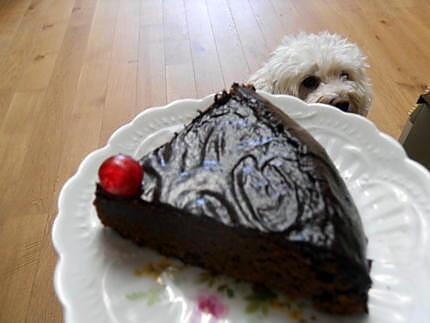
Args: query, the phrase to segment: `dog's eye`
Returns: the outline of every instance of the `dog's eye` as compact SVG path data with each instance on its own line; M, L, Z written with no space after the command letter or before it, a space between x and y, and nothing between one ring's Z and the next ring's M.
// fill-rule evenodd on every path
M341 72L340 76L341 80L350 80L350 76L349 73L348 73L344 71L342 72Z
M318 87L320 83L320 79L314 76L310 76L308 77L302 81L302 85L307 88L310 89L314 89Z

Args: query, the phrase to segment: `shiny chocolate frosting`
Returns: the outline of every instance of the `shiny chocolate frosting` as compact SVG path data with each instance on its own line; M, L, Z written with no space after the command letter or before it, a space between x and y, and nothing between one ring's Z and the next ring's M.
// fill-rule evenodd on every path
M301 242L329 250L349 259L364 270L368 271L365 256L366 241L358 212L344 183L324 149L300 126L268 101L257 94L254 89L234 84L230 91L216 95L213 105L201 113L169 142L143 157L141 163L144 169L143 192L141 197L144 201L167 204L190 214L211 218L228 226L240 227L271 235L284 242Z

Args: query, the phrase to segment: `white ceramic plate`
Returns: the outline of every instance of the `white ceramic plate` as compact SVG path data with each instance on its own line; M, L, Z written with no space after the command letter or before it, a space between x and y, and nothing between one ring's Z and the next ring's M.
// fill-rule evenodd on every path
M53 226L53 242L60 257L55 272L55 289L64 308L66 323L133 323L137 322L200 323L315 322L430 323L430 263L429 228L430 206L430 175L425 169L407 158L401 146L391 138L379 132L371 122L359 116L346 114L324 105L308 105L293 97L264 95L307 129L325 148L344 178L362 217L366 233L369 239L368 257L374 260L371 275L374 282L369 294L369 315L349 317L330 317L314 311L306 302L291 300L274 292L255 290L247 284L224 277L215 277L200 269L187 267L176 261L164 258L152 251L135 246L101 225L92 206L98 167L104 159L119 152L138 157L165 142L172 134L195 116L197 110L204 109L212 103L212 95L200 100L180 100L163 107L147 110L114 133L105 147L90 154L82 163L77 172L63 187L59 200L59 213Z

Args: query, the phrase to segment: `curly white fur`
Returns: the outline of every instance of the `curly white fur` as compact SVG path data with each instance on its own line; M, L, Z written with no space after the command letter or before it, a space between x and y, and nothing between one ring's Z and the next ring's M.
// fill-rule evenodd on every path
M319 102L334 105L340 107L339 102L346 103L346 108L342 110L363 115L367 115L372 99L372 95L369 80L366 74L367 65L365 57L357 46L339 35L326 32L316 34L301 33L294 36L286 36L279 47L272 53L270 59L248 80L258 89L277 94L289 94L300 98L309 103ZM311 83L312 87L306 87L307 82L303 83L309 76L313 76L313 81L317 80L316 84Z

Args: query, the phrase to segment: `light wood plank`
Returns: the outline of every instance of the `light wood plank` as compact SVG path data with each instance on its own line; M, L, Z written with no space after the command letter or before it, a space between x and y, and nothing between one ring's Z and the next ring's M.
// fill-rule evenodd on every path
M242 46L228 5L225 0L206 0L206 5L208 9L209 16L215 40L215 44L217 49L225 84L228 87L234 82L246 80L250 74L250 70L246 61Z
M49 10L52 0L43 0L36 3L31 3L15 35L11 41L8 52L0 60L0 74L5 76L0 79L0 89L3 99L0 103L0 113L6 111L12 99L14 91L20 91L37 90L46 88L52 74L53 68L57 55L58 49L63 39L74 1L70 0L61 1L61 6L54 6L54 11Z
M54 267L55 259L50 237L50 229L56 210L56 201L51 197L57 195L67 173L59 174L60 165L58 159L66 145L66 131L75 98L78 83L88 41L88 37L94 13L95 0L75 1L67 30L60 49L51 80L42 101L38 119L34 120L35 124L32 138L40 139L31 144L24 159L24 166L21 174L23 179L33 178L33 185L22 185L20 204L23 209L29 209L35 200L43 216L39 220L43 225L40 253L39 258L44 260L38 262L38 267L32 283L30 301L27 308L26 317L26 322L34 322L61 321L61 310L53 290L51 273Z
M275 10L278 14L280 18L282 26L283 26L284 34L292 34L304 31L312 32L312 28L309 28L309 24L313 25L312 19L314 19L313 15L307 14L304 15L297 9L295 3L298 1L290 0L270 0Z
M260 67L261 63L268 56L268 47L252 10L247 0L229 0L228 3L229 7L240 41L241 46L243 50L250 71L255 71ZM236 80L240 82L244 80Z
M2 97L0 105L7 117L1 119L2 138L7 139L0 142L1 156L14 156L3 160L1 172L3 176L0 185L3 195L0 203L2 211L2 220L0 224L1 238L6 239L14 238L14 243L3 250L8 254L1 257L6 261L0 262L0 272L5 273L0 294L0 302L2 310L0 314L0 322L24 322L31 298L31 293L39 263L40 247L43 233L46 228L46 210L42 201L42 197L38 195L24 194L39 186L32 171L32 158L36 158L37 154L28 159L35 139L36 129L40 120L41 103L46 92L40 84L44 84L45 88L52 72L45 65L45 71L38 76L33 74L32 80L37 79L37 91L28 91L36 88L20 86L20 80L25 74L32 63L33 55L40 47L41 32L38 27L41 20L35 5L33 2L28 9L32 13L24 16L16 34L12 38L6 58L0 62L0 70L3 76L0 81ZM49 15L43 14L47 17L64 16L64 11L58 10ZM49 1L40 1L37 6L41 8ZM58 35L62 41L64 37L65 28L62 35ZM51 47L55 42L48 42ZM30 178L34 178L35 182L31 182ZM64 0L63 5L69 3ZM18 203L16 197L20 197Z
M60 159L59 168L54 190L57 194L63 183L75 170L84 156L97 147L101 126L100 114L103 112L112 51L113 38L118 10L118 1L114 0L98 1L98 4L88 42L88 50L83 52L85 56L77 88L76 99L70 110L67 129L66 127L63 141L67 143L67 149L62 151ZM45 236L42 242L42 248L41 259L50 259L39 269L34 290L37 290L47 283L46 279L49 277L55 263L50 236L49 224L45 229ZM43 322L60 320L61 314L59 309L41 311L37 308L46 308L45 301L37 293L33 293L27 316L29 321ZM86 133L85 140L80 141L72 140L82 133ZM92 10L93 3L86 3L87 10ZM34 311L39 314L34 318Z
M121 0L120 4L114 39L112 57L106 96L106 102L102 116L102 125L100 137L100 142L103 146L114 130L134 117L137 111L137 74L139 43L140 7L140 1L136 0L125 2Z
M9 0L5 0L0 3L0 56L6 54L9 48L10 43L14 37L23 18L31 3L31 0L17 1Z
M193 63L191 55L191 51L189 38L188 27L186 21L185 9L183 0L164 0L163 7L164 37L165 69L166 67L166 91L167 101L188 97L196 97L196 88Z
M141 14L141 21L139 39L138 86L137 90L138 102L138 109L142 110L148 107L166 104L166 79L164 45L163 9L162 0L149 0L142 3Z
M285 31L283 28L280 15L275 9L273 5L270 0L262 0L252 1L252 0L248 2L251 5L252 11L257 21L262 33L265 40L266 45L270 52L279 46L281 40L285 35Z
M205 96L209 93L214 93L225 87L217 51L215 44L206 4L204 0L185 0L187 26L188 26L192 57L194 69L195 80L197 96L201 97Z

